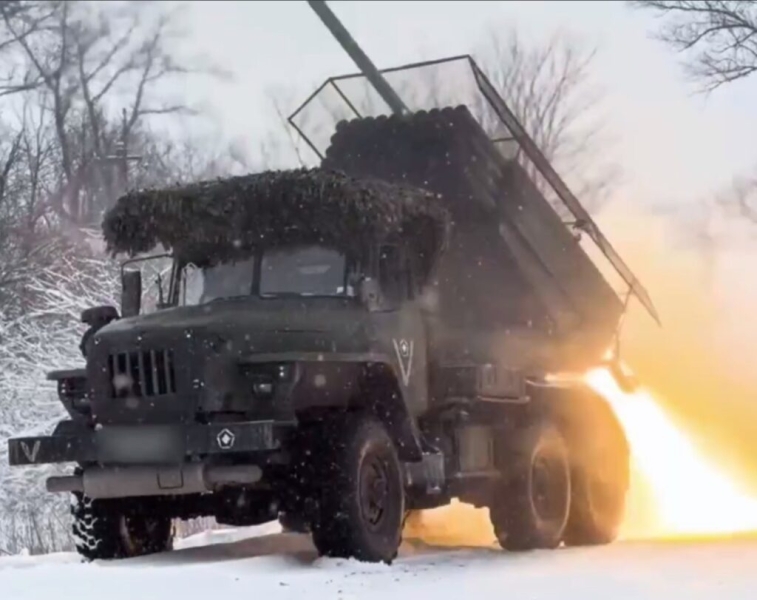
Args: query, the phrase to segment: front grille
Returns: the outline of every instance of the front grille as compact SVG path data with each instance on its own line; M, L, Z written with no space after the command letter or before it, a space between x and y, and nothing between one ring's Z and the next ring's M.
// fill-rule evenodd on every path
M169 350L151 350L143 351L120 353L110 355L108 363L111 386L111 394L112 398L135 397L150 397L161 396L175 393L176 389L173 352Z

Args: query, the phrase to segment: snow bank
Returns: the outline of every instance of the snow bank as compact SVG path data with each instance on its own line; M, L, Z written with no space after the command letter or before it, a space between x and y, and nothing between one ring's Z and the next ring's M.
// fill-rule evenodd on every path
M278 521L273 521L259 526L238 528L224 528L208 530L202 532L182 539L175 540L174 545L176 550L207 546L224 543L237 542L245 539L270 535L282 533L282 528Z
M360 563L352 560L318 559L307 535L267 533L278 526L274 523L255 528L228 529L194 536L181 542L182 549L161 555L117 562L80 563L76 556L68 554L0 558L0 596L5 600L50 600L54 598L75 598L79 600L164 600L172 596L186 600L203 600L235 597L277 599L342 600L395 600L433 598L437 600L524 598L535 600L610 598L614 600L663 599L710 600L717 597L732 600L752 600L757 583L754 566L757 561L757 539L615 544L607 547L512 554L492 549L441 549L415 544L405 544L393 566Z

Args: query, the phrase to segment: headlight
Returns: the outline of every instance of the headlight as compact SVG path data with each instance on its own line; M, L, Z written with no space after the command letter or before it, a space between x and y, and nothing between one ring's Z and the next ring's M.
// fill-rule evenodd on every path
M69 404L75 411L86 414L90 411L90 401L87 392L87 385L86 378L82 377L66 377L58 380L58 394L62 401Z
M241 367L241 373L248 383L249 387L256 397L261 398L269 398L275 395L277 386L285 385L292 382L295 377L296 367L296 363L261 363L257 364L246 364Z
M79 412L88 412L90 409L90 401L87 395L77 396L71 398L71 404L73 408Z
M253 390L256 396L268 396L272 395L273 391L273 383L267 382L257 382L253 384Z

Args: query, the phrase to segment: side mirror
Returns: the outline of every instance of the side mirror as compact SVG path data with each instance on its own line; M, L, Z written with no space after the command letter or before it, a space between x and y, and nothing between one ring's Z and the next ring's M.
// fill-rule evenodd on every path
M141 309L142 287L141 271L127 271L123 273L122 278L121 311L122 316L125 318L139 315Z
M118 310L115 307L106 305L85 309L81 314L81 322L87 325L104 325L119 318Z
M369 277L363 277L359 283L359 296L362 303L370 310L376 310L379 308L380 298L380 289L377 281Z

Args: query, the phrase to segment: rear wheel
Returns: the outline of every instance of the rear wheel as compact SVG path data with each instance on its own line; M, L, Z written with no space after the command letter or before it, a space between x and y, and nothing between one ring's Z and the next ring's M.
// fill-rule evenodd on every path
M608 544L616 539L625 514L626 490L617 481L601 479L597 474L583 470L576 473L572 502L573 506L565 536L566 545L572 546Z
M547 422L532 426L512 440L505 456L501 457L503 464L503 479L496 489L490 511L491 521L500 545L507 550L525 550L557 547L562 540L569 517L571 497L571 478L567 448L559 431Z
M156 517L140 514L137 510L125 512L115 503L111 501L90 499L76 492L72 497L71 510L73 521L72 530L77 552L87 560L102 560L126 558L147 555L171 550L173 546L173 532L171 519L166 517Z
M625 514L627 493L630 476L628 445L624 433L615 420L608 420L603 428L602 435L596 435L589 439L576 440L574 444L577 448L571 448L574 484L573 488L571 512L565 535L565 543L572 546L609 544L617 538Z
M335 419L326 425L326 430L321 438L326 446L317 458L318 506L312 525L314 543L321 555L348 558L353 557L363 561L390 563L396 556L400 543L404 511L404 490L402 473L394 444L382 424L369 416L352 415Z

